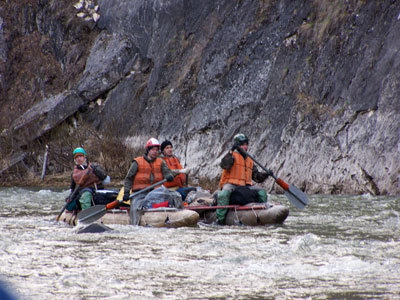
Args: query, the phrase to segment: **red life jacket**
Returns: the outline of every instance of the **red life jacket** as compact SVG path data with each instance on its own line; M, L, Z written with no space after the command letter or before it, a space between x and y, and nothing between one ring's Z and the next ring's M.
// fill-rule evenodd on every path
M138 169L133 181L132 191L137 191L147 187L153 184L162 180L163 179L163 175L161 170L162 160L161 158L156 158L153 162L149 163L144 157L138 157L134 159L138 165ZM153 174L153 181L151 181L151 174Z
M229 183L240 186L252 185L252 178L253 160L247 156L245 160L242 155L235 151L233 153L234 159L234 163L230 170L225 170L224 168L220 181L221 190L224 184Z
M95 175L93 171L90 171L90 173L86 176L87 170L88 172L88 168L84 169L78 168L78 166L74 166L73 174L72 175L73 179L77 185L78 185L82 188L91 187L95 187L95 184L100 184L101 180ZM90 166L90 162L88 167L89 168ZM85 175L86 179L82 177L84 177ZM83 179L83 182L80 181Z
M186 175L184 174L180 174L176 176L175 176L173 181L171 182L165 182L164 184L167 188L176 187L183 187L186 182ZM168 158L164 156L161 158L163 158L170 170L178 170L183 169L183 168L180 163L179 159L174 156Z

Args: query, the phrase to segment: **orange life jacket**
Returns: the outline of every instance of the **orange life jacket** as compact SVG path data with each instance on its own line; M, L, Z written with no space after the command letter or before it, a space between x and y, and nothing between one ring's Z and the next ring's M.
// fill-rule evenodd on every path
M186 181L186 175L184 174L180 174L176 176L175 176L173 181L171 182L165 182L164 184L167 188L179 186L177 187L183 187ZM168 158L164 156L161 158L163 158L170 170L178 170L183 169L183 168L180 163L179 159L173 156L173 157Z
M252 178L253 160L247 156L245 160L242 155L236 151L233 152L234 160L233 166L228 170L223 169L222 175L220 181L221 190L224 184L229 183L240 186L252 185Z
M132 191L137 191L147 187L153 184L162 180L163 178L162 169L161 171L162 159L157 157L153 162L149 163L144 157L138 157L134 159L138 165L138 169L133 182ZM151 182L151 174L153 174L153 179Z
M86 176L87 171L89 169L81 169L77 167L79 166L74 166L73 174L72 175L73 179L77 185L78 185L82 188L91 187L95 187L95 184L100 184L101 180L95 175L93 171L92 171ZM84 177L85 175L86 179L82 177ZM83 179L83 182L80 181ZM90 162L89 165L90 167Z

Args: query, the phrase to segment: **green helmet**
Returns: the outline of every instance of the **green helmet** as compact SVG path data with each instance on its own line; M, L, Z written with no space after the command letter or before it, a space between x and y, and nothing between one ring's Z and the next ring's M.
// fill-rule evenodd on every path
M74 148L73 155L75 158L76 154L80 154L79 153L84 155L86 157L87 155L85 151L82 147L79 147L75 149Z
M238 133L240 134L235 135L234 138L234 142L238 143L240 145L247 143L248 145L249 140L247 136L244 134Z

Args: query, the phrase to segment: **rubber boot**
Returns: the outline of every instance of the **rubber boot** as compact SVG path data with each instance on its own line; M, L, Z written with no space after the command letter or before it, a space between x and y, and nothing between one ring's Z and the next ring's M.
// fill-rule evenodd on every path
M90 192L86 191L85 192L84 191L79 199L80 205L82 210L84 210L90 207L91 207L92 199L92 194Z
M222 206L229 205L230 195L231 195L231 191L225 190L223 190L218 193L217 205L220 206ZM219 224L224 224L226 213L227 215L228 209L217 209L216 212L217 222L221 223Z
M263 189L259 190L258 191L258 198L260 203L266 203L267 201L267 194L265 190Z

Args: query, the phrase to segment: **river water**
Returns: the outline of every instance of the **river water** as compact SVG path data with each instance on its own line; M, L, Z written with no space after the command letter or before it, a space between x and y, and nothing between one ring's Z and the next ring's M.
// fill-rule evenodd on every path
M284 225L259 227L221 227L201 225L195 228L181 228L175 229L140 227L128 225L110 225L114 230L110 232L76 234L77 229L54 221L69 191L53 189L0 188L0 279L20 299L244 299L400 299L400 197L344 196L310 196L310 204L302 211L290 205L285 196L271 195L270 201L287 205L292 210Z

